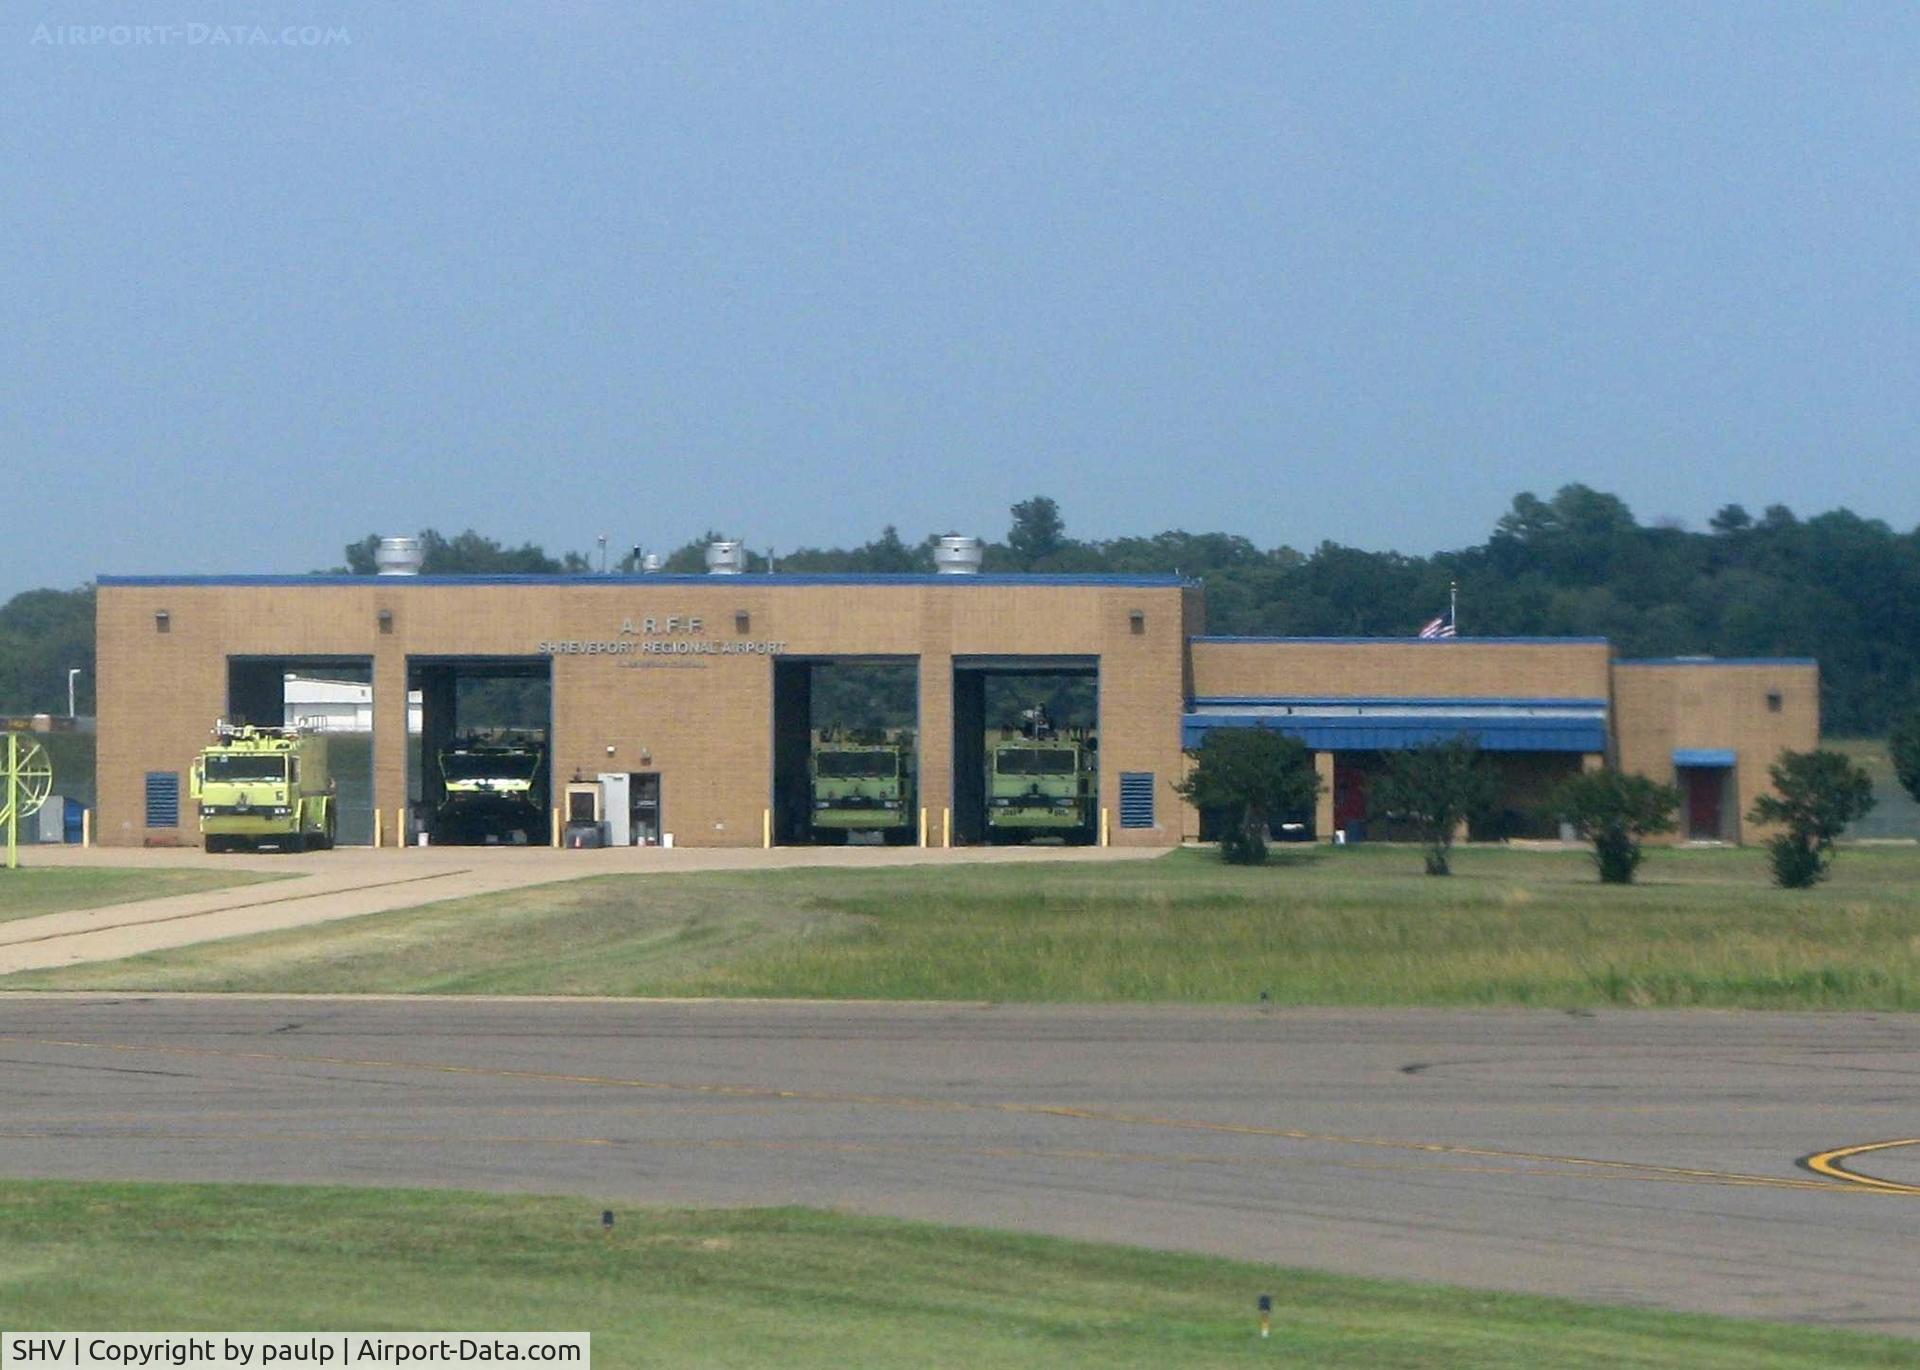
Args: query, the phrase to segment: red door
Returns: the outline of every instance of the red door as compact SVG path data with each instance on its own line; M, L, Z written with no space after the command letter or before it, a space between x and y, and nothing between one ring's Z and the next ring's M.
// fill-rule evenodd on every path
M1689 768L1684 771L1688 814L1688 837L1694 840L1719 840L1722 836L1721 813L1725 771L1719 768Z
M1346 830L1351 841L1363 833L1368 811L1368 774L1356 766L1341 764L1336 760L1335 774L1334 817L1335 828Z

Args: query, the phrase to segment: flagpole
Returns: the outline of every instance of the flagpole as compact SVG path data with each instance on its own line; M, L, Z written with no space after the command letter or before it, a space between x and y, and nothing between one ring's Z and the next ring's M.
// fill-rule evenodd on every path
M1457 600L1458 590L1457 581L1451 581L1450 586L1450 604L1449 625L1457 637Z

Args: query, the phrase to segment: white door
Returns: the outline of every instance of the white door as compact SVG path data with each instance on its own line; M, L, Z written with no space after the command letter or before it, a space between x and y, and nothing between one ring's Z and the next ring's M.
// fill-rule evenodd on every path
M598 777L602 790L602 811L608 826L608 845L613 846L631 846L630 776L624 773L600 773Z

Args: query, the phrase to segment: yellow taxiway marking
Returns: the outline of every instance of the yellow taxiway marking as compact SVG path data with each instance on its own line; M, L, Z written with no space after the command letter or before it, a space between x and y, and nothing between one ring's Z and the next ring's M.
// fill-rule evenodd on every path
M449 1075L656 1092L899 1108L1064 1118L1111 1124L1405 1151L1487 1160L1573 1167L1642 1178L1676 1179L1739 1186L1821 1190L1836 1193L1920 1193L1920 1188L1868 1180L1841 1169L1815 1171L1831 1178L1813 1181L1789 1177L1380 1137L1319 1133L1301 1129L1164 1117L1061 1105L924 1099L915 1096L783 1089L765 1086L663 1081L434 1062L251 1051L189 1046L0 1036L0 1042L33 1046L264 1062L287 1066L310 1065L438 1073ZM1841 1158L1853 1152L1843 1150L1808 1159ZM1868 1147L1874 1150L1904 1144L1889 1142Z
M1920 1186L1891 1181L1861 1174L1849 1169L1846 1162L1855 1157L1871 1153L1920 1145L1920 1138L1889 1140L1838 1148L1816 1153L1804 1158L1801 1164L1815 1173L1881 1193L1920 1194Z
M0 1131L0 1141L60 1139L75 1142L136 1139L210 1143L239 1142L454 1146L470 1145L581 1148L642 1148L662 1150L728 1150L885 1156L1076 1161L1120 1165L1175 1165L1218 1168L1295 1166L1372 1172L1443 1173L1687 1184L1731 1184L1745 1181L1705 1176L1605 1172L1531 1164L1511 1165L1317 1158L1301 1156L1266 1156L1124 1151L1098 1148L1001 1145L974 1145L740 1138L577 1137L521 1135L443 1135L408 1133L268 1131L187 1131L150 1127L124 1131L78 1134L67 1131L20 1129ZM1815 1180L1788 1180L1787 1186L1833 1192L1835 1186Z

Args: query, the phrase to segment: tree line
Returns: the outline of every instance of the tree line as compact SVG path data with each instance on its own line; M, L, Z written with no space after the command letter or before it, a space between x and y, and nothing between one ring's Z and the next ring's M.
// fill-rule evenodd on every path
M1690 655L1815 657L1822 667L1823 725L1831 735L1883 735L1920 703L1920 528L1905 533L1842 508L1803 519L1781 504L1754 514L1732 503L1716 512L1705 530L1639 522L1620 497L1574 483L1545 498L1522 492L1481 545L1422 557L1325 543L1307 552L1284 546L1265 550L1238 534L1171 532L1100 540L1073 538L1057 501L1040 494L1013 505L1008 531L984 547L984 570L991 572L1182 574L1205 581L1209 632L1228 634L1338 636L1407 635L1448 609L1450 588L1457 585L1461 636L1605 636L1626 657ZM30 590L0 608L0 710L64 712L67 666L83 667L85 700L92 682L92 591ZM470 530L450 537L429 528L421 533L427 574L580 574L600 570L602 556L502 543ZM844 548L749 549L749 568L755 571L901 573L932 571L934 535L910 543L891 525L869 542ZM711 532L661 554L669 572L699 572ZM376 536L349 544L340 572L372 575ZM636 571L645 549L621 548L603 553L607 570Z
M1834 736L1880 736L1920 703L1920 528L1903 533L1842 508L1803 519L1781 504L1754 515L1735 503L1720 508L1703 531L1639 522L1622 498L1573 483L1546 499L1523 491L1481 545L1421 557L1324 543L1306 553L1287 546L1267 550L1236 534L1173 531L1103 540L1073 539L1057 501L1041 494L1013 505L1007 534L983 547L985 572L1183 574L1205 581L1209 632L1239 635L1314 636L1408 635L1446 610L1457 586L1461 636L1605 636L1625 658L1689 655L1814 657L1822 664L1823 727ZM891 525L867 543L845 548L749 549L749 570L822 573L909 573L933 571L934 534L910 543ZM429 572L525 571L558 573L594 568L585 556L550 557L536 547L504 548L470 533L446 539L424 533ZM711 531L662 555L668 571L700 572L706 543L729 534ZM350 570L371 574L373 538L350 548ZM634 571L640 549L626 549L608 569Z

